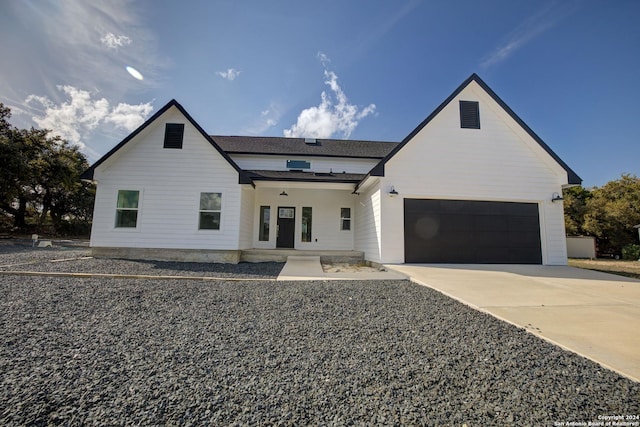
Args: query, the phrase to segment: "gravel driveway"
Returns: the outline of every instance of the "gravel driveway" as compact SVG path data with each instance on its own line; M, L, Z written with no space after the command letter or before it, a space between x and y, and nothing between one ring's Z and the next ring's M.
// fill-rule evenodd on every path
M204 425L417 425L552 425L556 422L597 421L599 416L640 414L640 385L490 316L476 311L432 290L407 281L345 282L202 281L0 276L0 425ZM115 272L140 264L111 260L110 269ZM240 263L235 272L240 276L248 265ZM0 261L16 254L0 254Z

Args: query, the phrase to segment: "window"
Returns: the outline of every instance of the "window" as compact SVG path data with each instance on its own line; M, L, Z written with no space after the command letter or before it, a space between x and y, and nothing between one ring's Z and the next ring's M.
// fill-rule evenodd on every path
M199 229L210 230L220 230L221 208L221 193L200 193L199 227Z
M259 235L259 241L268 241L269 239L270 212L270 206L260 206Z
M183 144L184 124L180 123L166 123L165 127L164 146L162 147L169 149L182 149Z
M341 219L340 217L341 222L340 229L343 230L350 230L351 228L351 209L349 208L341 208Z
M312 207L302 207L302 231L301 242L311 242L312 236Z
M301 160L287 160L286 168L291 169L310 169L311 165L310 166L310 162Z
M139 191L133 190L118 190L115 228L137 228L137 221L139 201Z
M461 128L480 129L479 102L475 101L459 101L460 105L460 118Z

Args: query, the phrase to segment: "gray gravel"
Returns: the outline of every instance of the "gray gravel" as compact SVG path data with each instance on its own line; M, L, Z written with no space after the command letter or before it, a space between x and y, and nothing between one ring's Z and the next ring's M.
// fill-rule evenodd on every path
M556 422L596 421L600 415L640 414L640 385L488 315L473 310L430 289L406 281L364 282L196 282L192 281L0 276L0 425L415 425L552 425Z
M0 244L0 271L21 271L54 272L151 275L187 276L233 278L272 279L277 278L285 263L247 263L233 264L193 263L154 261L141 261L86 258L91 256L90 249L84 249L60 247L34 249L29 246Z

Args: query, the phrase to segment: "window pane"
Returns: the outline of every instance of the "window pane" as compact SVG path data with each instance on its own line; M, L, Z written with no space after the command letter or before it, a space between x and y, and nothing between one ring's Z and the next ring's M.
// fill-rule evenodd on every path
M200 200L200 210L221 210L221 193L201 193Z
M302 207L302 234L301 238L302 242L311 242L312 234L312 207Z
M116 227L123 228L135 228L137 223L137 218L138 210L116 210Z
M270 213L270 206L260 206L259 240L262 241L269 241L269 235Z
M350 208L341 208L341 218L349 218L351 217L350 212Z
M342 219L341 222L341 230L350 230L350 223L351 223L350 219Z
M139 195L139 191L127 190L119 190L118 193L117 208L132 209L137 209L138 207Z
M220 212L200 212L200 216L199 229L207 229L220 230Z

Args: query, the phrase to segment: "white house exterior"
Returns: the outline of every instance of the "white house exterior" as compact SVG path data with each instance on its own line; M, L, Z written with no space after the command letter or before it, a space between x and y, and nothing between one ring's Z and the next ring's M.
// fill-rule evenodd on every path
M551 200L561 194L563 188L581 183L580 179L475 73L400 143L363 141L311 140L296 138L209 136L176 101L171 101L82 175L98 184L90 245L96 255L154 259L208 260L218 262L238 262L246 249L293 249L301 251L360 251L366 260L377 263L430 262L566 264L567 258L562 202Z

